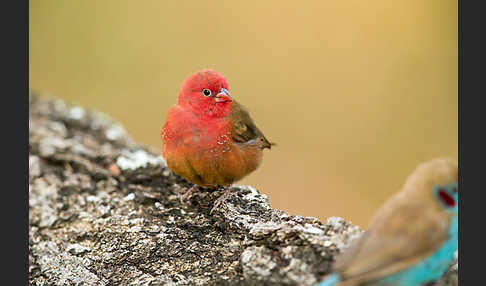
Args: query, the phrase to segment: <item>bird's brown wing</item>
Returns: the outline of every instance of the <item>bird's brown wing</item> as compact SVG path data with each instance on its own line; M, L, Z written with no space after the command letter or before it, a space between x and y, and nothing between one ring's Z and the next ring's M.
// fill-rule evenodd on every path
M234 141L240 143L245 143L254 140L256 144L260 145L262 149L266 148L270 149L273 144L268 141L264 135L258 128L250 117L249 113L245 107L235 101L231 102L231 112L230 116L232 123L232 136Z
M407 268L434 252L440 244L447 239L448 221L442 217L438 211L421 202L414 204L405 202L406 198L397 197L387 202L372 221L367 231L359 238L353 242L349 248L336 261L335 270L340 273L343 281L340 285L351 285L366 281L370 281Z

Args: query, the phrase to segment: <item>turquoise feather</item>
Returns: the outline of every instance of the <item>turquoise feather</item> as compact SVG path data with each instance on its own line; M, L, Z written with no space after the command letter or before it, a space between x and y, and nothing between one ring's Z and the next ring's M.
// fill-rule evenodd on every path
M427 282L431 282L440 278L448 268L454 256L455 251L457 250L458 240L458 216L456 214L453 220L449 231L450 239L446 241L438 251L422 262L415 266L383 278L378 281L377 285L415 286Z
M336 284L339 280L339 275L336 273L334 273L330 275L326 278L327 279L316 285L319 286L332 286Z
M379 280L378 285L416 286L423 283L437 280L442 276L449 266L453 258L458 245L458 193L454 193L454 198L456 202L455 208L453 209L454 215L449 228L449 239L445 242L443 244L439 250L420 263L415 266L383 278Z

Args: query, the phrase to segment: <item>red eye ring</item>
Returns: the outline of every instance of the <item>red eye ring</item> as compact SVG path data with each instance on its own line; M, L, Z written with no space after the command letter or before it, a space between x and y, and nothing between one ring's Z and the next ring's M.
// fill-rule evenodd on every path
M451 196L443 189L439 189L438 192L438 196L445 205L449 207L454 207L456 203L455 199Z

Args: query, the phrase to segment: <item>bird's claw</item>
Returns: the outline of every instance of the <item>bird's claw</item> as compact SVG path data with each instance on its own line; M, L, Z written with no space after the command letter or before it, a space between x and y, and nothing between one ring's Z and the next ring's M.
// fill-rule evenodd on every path
M184 204L184 201L191 196L194 192L198 190L198 186L196 185L194 185L180 197L180 200L181 204Z
M212 214L215 209L229 197L231 189L230 187L227 187L224 193L215 201L211 210L210 209L210 214Z

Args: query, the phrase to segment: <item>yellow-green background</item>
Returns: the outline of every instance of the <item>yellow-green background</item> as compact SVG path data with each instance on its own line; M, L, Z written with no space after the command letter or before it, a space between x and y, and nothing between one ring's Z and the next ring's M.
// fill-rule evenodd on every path
M419 162L439 156L457 157L458 138L457 87L457 1L441 0L393 0L236 1L30 0L30 85L32 89L45 92L68 101L105 112L122 122L136 140L160 149L160 131L169 107L175 103L180 85L187 76L201 68L213 68L226 76L232 96L249 108L254 119L270 140L278 143L277 147L265 153L263 164L258 170L238 183L252 185L269 196L272 206L295 214L317 217L324 220L329 216L341 216L364 227L377 207L403 184L406 177Z

